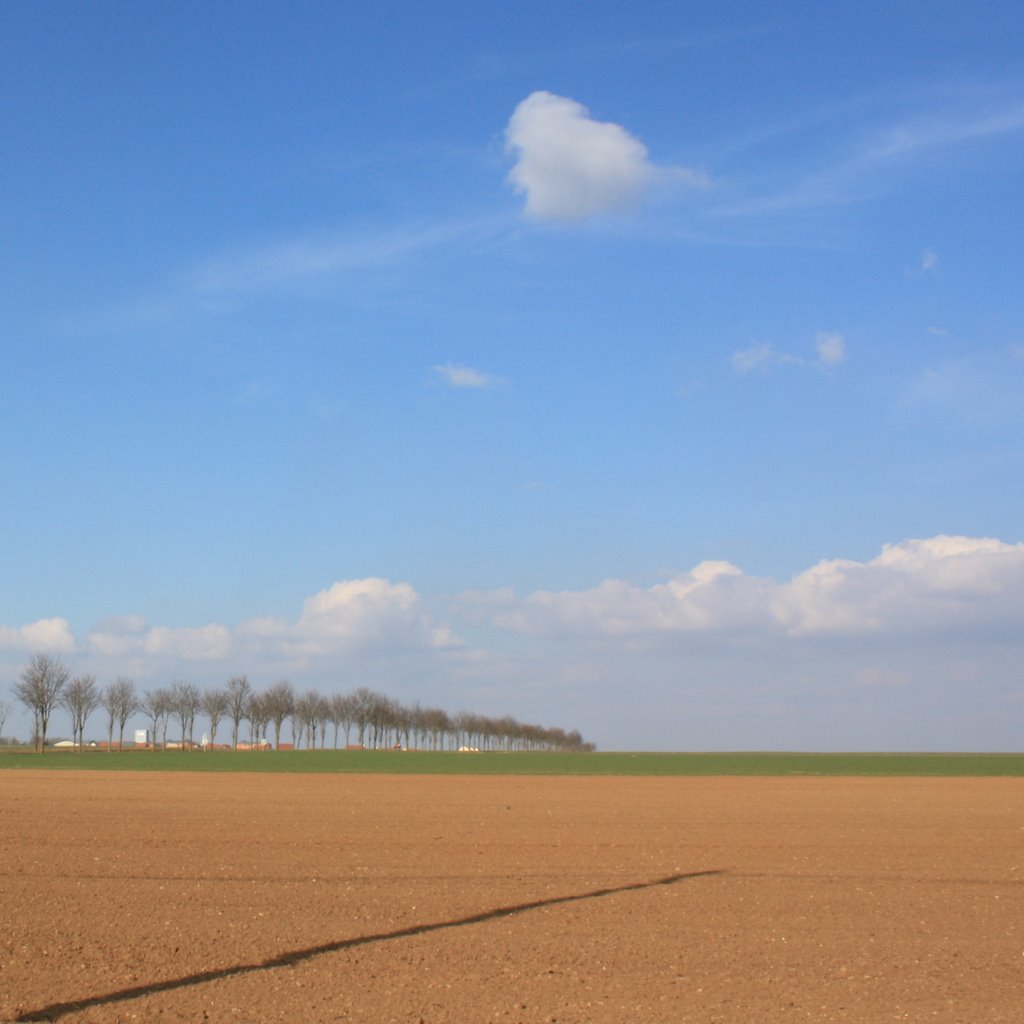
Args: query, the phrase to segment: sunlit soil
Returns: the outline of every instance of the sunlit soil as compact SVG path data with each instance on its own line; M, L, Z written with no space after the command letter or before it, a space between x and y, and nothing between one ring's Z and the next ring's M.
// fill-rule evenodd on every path
M20 770L0 773L0 1020L127 1021L576 1022L924 1022L1019 1023L1024 985L1024 779L608 778L105 773Z

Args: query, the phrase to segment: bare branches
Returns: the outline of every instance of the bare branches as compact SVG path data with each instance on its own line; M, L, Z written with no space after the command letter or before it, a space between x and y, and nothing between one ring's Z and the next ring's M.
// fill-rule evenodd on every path
M164 745L166 745L166 722L171 712L169 692L161 687L156 689L145 691L138 703L138 710L150 720L152 727L152 743L155 750L158 744L158 732L161 721L164 721Z
M210 746L213 747L215 743L216 733L220 720L229 712L229 698L227 692L221 689L213 689L205 692L201 700L200 709L207 717L210 723Z
M70 673L58 656L37 653L26 666L11 693L33 713L36 750L44 749L51 712L62 706L70 715L75 747L82 749L86 719L99 706L107 711L108 748L112 749L115 725L118 729L118 749L123 749L124 729L133 715L141 712L151 721L154 747L167 748L168 721L173 715L180 725L181 747L193 747L195 716L204 714L210 722L210 746L215 745L218 726L226 718L232 722L231 746L238 750L240 724L247 718L251 723L251 746L267 747L270 724L274 727L273 747L280 748L283 723L290 718L293 747L326 748L329 724L333 725L333 747L338 748L342 729L346 748L355 732L358 747L433 750L593 750L579 732L521 723L509 715L497 718L465 711L451 714L441 708L409 705L363 686L347 693L322 694L313 688L298 695L290 682L282 679L264 691L256 691L244 675L233 676L224 687L202 692L196 685L179 681L166 688L148 690L138 697L133 680L123 677L101 690L91 674L68 681ZM11 707L0 702L0 734Z
M7 701L0 700L0 742L2 742L6 722L13 708Z
M237 749L239 727L242 720L249 716L249 704L252 694L252 688L245 675L232 677L229 681L227 689L228 701L228 715L232 722L232 747Z
M52 712L58 705L71 672L58 656L46 653L35 654L22 672L19 680L12 688L13 695L33 713L35 749L39 753L44 749L47 729Z
M195 685L179 681L172 685L169 696L170 711L178 717L181 727L181 748L186 750L186 744L192 746L193 738L194 719L202 704L202 695Z
M123 750L123 735L128 719L140 709L136 694L134 682L126 677L120 676L103 691L100 697L100 703L108 713L108 749L112 749L114 724L118 725L119 730L118 751Z
M101 695L94 676L88 674L75 677L67 687L61 699L61 704L68 712L71 718L73 735L72 742L80 752L84 742L84 728L89 715L99 706Z
M275 732L275 748L280 747L280 734L284 720L294 713L295 695L291 684L286 680L281 680L270 687L265 693L266 709L269 715L269 721L273 723Z

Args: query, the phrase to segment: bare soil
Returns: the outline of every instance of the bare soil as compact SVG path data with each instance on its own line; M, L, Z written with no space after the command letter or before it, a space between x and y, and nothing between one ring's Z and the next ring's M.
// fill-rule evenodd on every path
M1024 1018L1024 781L1018 779L650 778L429 777L16 771L0 773L0 1020L122 1021L491 1022L644 1022L758 1024L804 1021L1018 1023Z

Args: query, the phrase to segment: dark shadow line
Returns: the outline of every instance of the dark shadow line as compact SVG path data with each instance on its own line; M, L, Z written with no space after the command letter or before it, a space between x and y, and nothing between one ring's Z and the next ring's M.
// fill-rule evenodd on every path
M1013 888L1024 886L1024 879L1001 879L955 878L948 877L930 878L895 875L878 875L872 876L820 874L746 872L735 871L729 873L733 879L758 879L827 882L842 884L856 883L881 885L895 883L905 885L909 884L921 886L934 885L959 885L1005 887Z
M688 879L725 874L724 870L706 870L672 875L656 880L600 889L573 895L548 898L490 910L453 920L411 926L397 930L335 941L281 954L259 963L239 965L196 973L178 978L137 986L78 1000L56 1003L23 1014L15 1018L15 1022L57 1021L64 1015L101 1006L261 971L293 966L325 954L381 942L405 938L453 928L477 924L542 908L621 893L671 885Z

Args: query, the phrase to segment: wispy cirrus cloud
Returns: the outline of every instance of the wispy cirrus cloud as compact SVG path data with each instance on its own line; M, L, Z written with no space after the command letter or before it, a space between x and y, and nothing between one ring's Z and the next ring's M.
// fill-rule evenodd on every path
M1024 417L1024 364L1012 346L1002 351L982 351L942 360L926 367L907 383L899 402L901 409L950 416L974 426L987 427L1020 422Z
M822 141L811 149L796 145L789 149L781 147L772 165L771 178L784 180L788 166L790 182L760 188L750 180L744 197L737 186L728 200L719 203L709 211L713 216L734 217L770 215L855 203L886 190L886 174L952 149L1024 133L1024 107L1017 90L980 99L968 88L961 97L906 97L905 105L921 108L899 120L884 120L882 115L874 116L875 109L890 110L893 105L891 94L858 104L852 103L809 119L807 124L786 126L789 133L799 136L798 128ZM918 272L927 272L935 268L935 255L926 249ZM840 153L839 158L823 165L818 156L820 152ZM770 136L755 137L749 145L765 145ZM759 162L747 155L747 164L756 169Z
M334 289L365 279L362 275L385 271L435 251L482 245L499 238L514 224L508 216L483 217L426 223L299 232L275 241L239 245L200 257L153 285L143 296L110 307L61 317L62 330L95 332L149 330L182 318L232 315L251 301L271 293L312 292Z
M254 290L326 278L369 268L376 268L403 261L419 253L465 241L490 237L501 231L505 225L499 218L463 221L451 221L419 226L402 226L363 231L322 232L269 244L238 248L201 261L183 276L188 289L203 295Z

